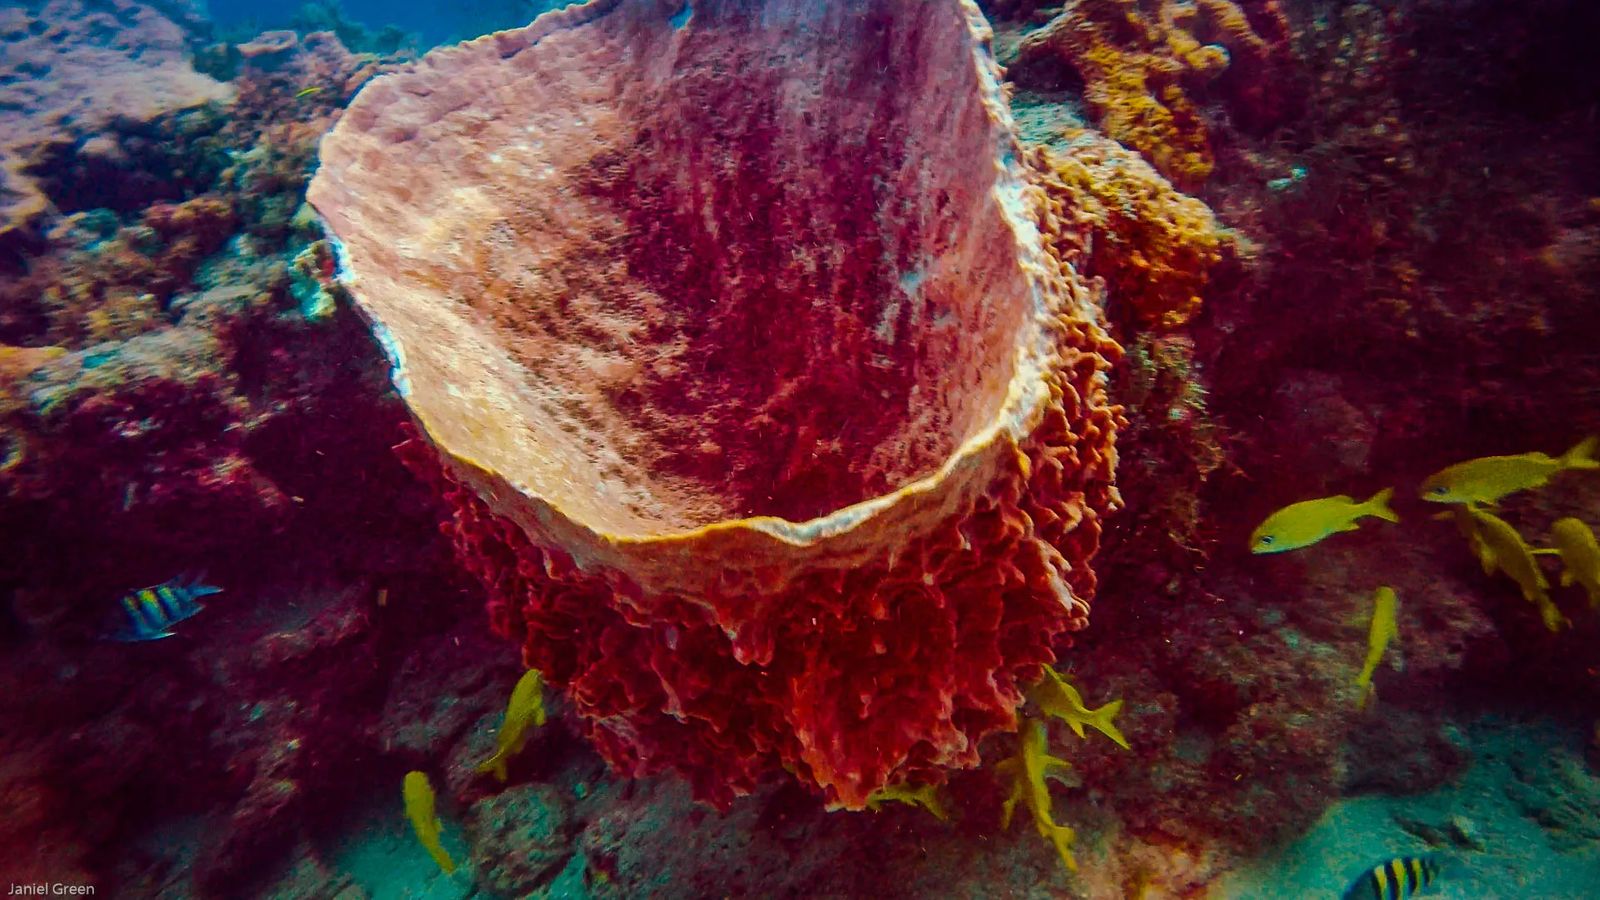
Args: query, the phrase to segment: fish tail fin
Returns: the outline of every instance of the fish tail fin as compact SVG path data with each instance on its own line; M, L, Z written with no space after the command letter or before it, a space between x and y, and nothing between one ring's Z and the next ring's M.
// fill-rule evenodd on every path
M1600 442L1600 436L1592 435L1585 438L1562 455L1558 461L1563 468L1580 469L1591 469L1600 468L1600 461L1595 458L1595 451Z
M204 572L197 573L189 572L177 579L178 584L193 598L221 593L223 588L205 583L207 577Z
M493 774L500 783L506 783L509 777L508 768L504 753L497 752L494 756L477 766L476 771L481 774Z
M1096 728L1122 748L1131 750L1131 747L1114 722L1115 717L1119 714L1124 704L1124 700L1119 698L1093 711L1091 721Z
M1360 693L1357 702L1357 707L1358 711L1365 711L1372 703L1376 698L1376 687L1369 681L1362 684Z
M1015 785L1002 807L1002 814L1000 827L1002 831L1010 827L1016 805L1022 795L1023 789L1020 779Z
M1393 494L1393 487L1380 490L1363 504L1367 514L1372 515L1393 523L1400 522L1398 515L1390 508L1389 503Z
M1076 839L1075 830L1068 826L1051 824L1050 829L1050 838L1066 868L1070 871L1076 873L1079 869L1072 849Z
M1539 604L1541 617L1548 631L1552 633L1558 633L1565 628L1570 628L1572 624L1570 619L1564 615L1558 607L1545 596L1544 602Z

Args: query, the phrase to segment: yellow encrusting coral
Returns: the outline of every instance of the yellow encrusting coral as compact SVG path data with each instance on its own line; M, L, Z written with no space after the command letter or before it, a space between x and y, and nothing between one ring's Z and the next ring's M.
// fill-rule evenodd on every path
M1170 329L1183 325L1198 313L1213 271L1235 248L1235 240L1204 203L1179 191L1138 155L1091 131L1070 132L1064 153L1036 147L1029 159L1043 193L1039 214L1041 230L1054 256L1079 263L1085 273L1106 281L1113 318L1144 328Z
M1194 3L1130 0L1080 0L1068 4L1056 18L1021 41L1018 63L1025 67L1050 56L1072 67L1083 81L1083 96L1106 134L1143 155L1165 175L1186 189L1203 184L1216 166L1208 130L1193 95L1231 67L1241 68L1232 97L1236 114L1254 123L1273 121L1282 100L1272 94L1271 77L1286 49L1286 34L1280 15L1264 9L1259 21L1270 28L1270 39L1259 32L1234 0L1200 0Z
M1055 847L1064 865L1071 871L1077 872L1077 863L1072 851L1077 833L1069 826L1056 824L1052 817L1052 803L1046 780L1051 770L1070 767L1067 761L1048 755L1046 730L1042 721L1026 719L1019 733L1019 744L1016 754L998 765L998 773L1012 781L1011 791L1003 807L1001 829L1009 828L1016 805L1020 801L1032 814L1037 830Z

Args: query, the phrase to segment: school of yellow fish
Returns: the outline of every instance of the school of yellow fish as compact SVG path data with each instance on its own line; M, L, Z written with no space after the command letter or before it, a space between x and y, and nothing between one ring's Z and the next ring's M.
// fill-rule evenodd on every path
M481 774L493 774L502 784L508 780L508 761L525 747L530 736L529 729L540 727L545 723L546 715L543 699L543 677L539 670L533 669L524 673L513 688L506 713L496 737L497 751L476 770ZM429 777L421 771L411 771L404 777L402 788L403 806L419 843L447 877L454 874L457 867L442 843L443 826L436 812L436 795Z
M1559 472L1600 468L1593 454L1600 439L1591 436L1558 458L1541 453L1484 457L1452 465L1426 478L1418 494L1424 500L1453 506L1435 517L1453 520L1487 576L1499 572L1515 582L1552 632L1571 624L1549 595L1550 586L1537 557L1558 556L1562 564L1561 587L1578 586L1586 593L1590 609L1600 613L1600 543L1589 524L1570 516L1552 524L1549 548L1532 548L1512 525L1489 510L1508 494L1543 486ZM1042 719L1023 717L1014 755L1000 764L997 772L1012 784L1002 810L1001 828L1009 827L1018 803L1028 810L1039 833L1051 843L1067 868L1076 872L1074 828L1054 821L1047 779L1070 764L1049 753L1047 729ZM1389 505L1394 489L1385 487L1363 502L1345 494L1297 502L1273 512L1249 537L1252 554L1274 554L1305 548L1336 534L1358 530L1362 519L1370 517L1394 523L1400 520ZM1082 739L1087 725L1126 750L1131 747L1113 720L1124 706L1121 698L1090 710L1078 689L1048 664L1039 683L1031 689L1026 699L1046 716L1061 719ZM516 683L496 739L496 752L477 769L505 783L509 760L525 748L531 731L545 724L542 673L530 669ZM1355 682L1358 708L1366 708L1376 694L1372 681L1389 645L1397 636L1398 597L1392 587L1380 586L1374 592L1366 658ZM433 788L425 773L413 771L403 779L404 806L420 844L448 876L457 868L442 844ZM950 817L937 785L900 784L880 789L867 802L874 812L888 801L920 806L943 821Z
M1600 613L1600 544L1591 526L1576 517L1561 518L1550 527L1551 548L1534 549L1514 526L1490 510L1503 498L1513 493L1540 488L1561 472L1600 469L1595 453L1600 437L1590 436L1557 458L1541 452L1481 457L1449 466L1423 480L1418 494L1421 500L1449 505L1453 508L1434 517L1453 520L1486 575L1503 574L1517 585L1525 599L1536 608L1545 627L1555 633L1572 623L1550 596L1550 584L1537 558L1545 554L1559 557L1563 567L1560 586L1580 586L1586 594L1589 608ZM1385 488L1363 503L1345 495L1296 502L1274 512L1250 535L1249 548L1255 554L1279 553L1311 546L1334 534L1360 529L1360 520L1370 516L1397 523L1399 517L1388 507L1393 488ZM1371 681L1389 643L1397 636L1398 599L1393 589L1384 585L1375 592L1366 660L1355 681L1358 708L1365 708L1375 694Z

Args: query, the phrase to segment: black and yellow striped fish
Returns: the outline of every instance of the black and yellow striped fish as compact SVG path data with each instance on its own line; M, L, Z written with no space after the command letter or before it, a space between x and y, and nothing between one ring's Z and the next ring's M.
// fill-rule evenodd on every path
M1343 900L1404 900L1418 895L1429 888L1440 876L1440 865L1434 857L1397 857L1375 866L1361 874L1343 895Z
M162 584L137 590L124 595L120 600L124 617L123 627L109 636L113 641L136 642L156 640L172 636L171 626L195 615L203 609L197 598L221 592L221 588L178 577Z

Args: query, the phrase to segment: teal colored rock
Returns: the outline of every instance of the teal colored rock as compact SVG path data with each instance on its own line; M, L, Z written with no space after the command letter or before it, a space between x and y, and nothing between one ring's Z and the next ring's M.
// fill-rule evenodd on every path
M481 800L472 807L468 821L468 835L480 885L496 896L523 897L553 881L573 857L574 841L571 810L561 791L551 785L525 784ZM576 882L582 884L581 865ZM568 893L559 896L580 896Z

